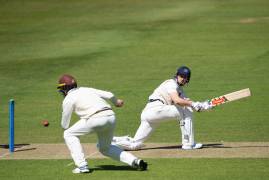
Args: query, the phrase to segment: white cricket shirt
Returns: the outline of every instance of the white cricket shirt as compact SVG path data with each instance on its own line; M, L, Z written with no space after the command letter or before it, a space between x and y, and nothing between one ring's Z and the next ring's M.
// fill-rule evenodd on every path
M79 117L81 118L79 119L87 119L96 112L105 108L111 108L111 106L104 99L108 99L115 103L115 98L113 93L105 91L92 88L82 87L78 87L80 88L75 88L69 91L67 95L63 101L62 108L63 108L62 115L61 126L66 130L69 126L73 110Z
M165 104L170 105L174 104L173 103L172 100L170 96L171 93L177 92L180 97L185 98L185 96L182 87L180 87L177 83L175 79L169 79L160 84L149 97L149 99L158 99L162 100Z

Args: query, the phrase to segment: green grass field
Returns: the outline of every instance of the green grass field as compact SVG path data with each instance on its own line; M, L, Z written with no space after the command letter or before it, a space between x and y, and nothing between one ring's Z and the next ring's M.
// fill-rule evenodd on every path
M269 175L268 168L269 163L268 159L221 159L223 160L215 159L150 159L150 169L147 171L136 171L125 165L111 160L105 159L107 160L91 160L94 165L90 168L94 171L90 174L75 175L71 173L72 167L66 167L69 161L65 160L38 160L0 161L1 167L5 166L12 167L13 173L2 168L0 170L0 178L12 180L15 179L27 180L32 179L59 179L61 180L78 179L82 180L87 179L126 179L130 180L145 179L156 180L169 179L176 180L180 179L185 180L196 179L203 180L214 179L225 180L229 179L260 180L267 180Z
M173 76L178 66L187 65L192 69L191 83L184 89L190 98L201 101L236 90L248 87L252 90L252 97L219 107L211 112L195 113L195 128L196 138L198 142L241 141L269 141L268 103L269 99L266 93L269 89L269 10L269 2L265 0L236 0L232 1L206 0L126 0L122 1L112 0L93 0L89 1L67 0L44 0L12 1L0 0L0 85L1 93L0 108L0 144L8 144L8 101L12 98L16 100L15 125L15 140L16 144L27 143L63 143L62 132L60 125L62 97L57 93L56 87L59 76L64 73L74 74L80 86L90 86L111 91L125 100L125 107L115 110L117 117L116 135L134 134L139 124L140 114L152 90L164 80ZM150 179L159 178L175 179L182 176L183 179L215 179L218 173L221 179L268 179L268 159L230 159L166 160L151 159L151 171L141 173ZM61 169L64 161L2 161L1 163L0 178L4 179L8 177L26 179L51 179L55 177L68 180L70 171ZM179 129L175 120L160 126L147 142L172 142L179 143ZM133 177L140 178L140 172L124 171L97 171L93 176L99 179L105 179L113 173L116 178ZM97 138L93 135L81 138L83 142L95 142ZM45 129L41 124L42 119L49 119L50 127ZM95 160L95 164L114 164L109 160ZM173 164L174 169L165 170L165 164ZM37 170L36 176L31 174L34 163ZM184 175L185 169L191 176ZM78 120L75 115L72 122ZM12 173L18 168L18 174ZM218 170L214 171L219 166Z

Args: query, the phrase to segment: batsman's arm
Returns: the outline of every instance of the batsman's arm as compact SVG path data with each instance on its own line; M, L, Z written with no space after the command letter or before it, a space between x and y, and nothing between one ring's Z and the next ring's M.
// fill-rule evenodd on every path
M212 108L212 106L207 102L209 101L201 102L196 102L192 101L189 99L185 98L181 98L178 94L178 93L174 92L176 93L171 93L170 96L174 103L181 106L185 106L190 107L196 111L198 112L207 110Z
M170 96L172 100L174 103L175 104L182 106L190 106L191 108L192 104L192 101L188 99L181 98L178 94L177 92L172 92L174 93L170 93Z

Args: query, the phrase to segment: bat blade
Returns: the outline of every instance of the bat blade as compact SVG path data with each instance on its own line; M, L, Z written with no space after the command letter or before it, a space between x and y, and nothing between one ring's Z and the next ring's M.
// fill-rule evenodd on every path
M249 88L245 88L247 89L244 89L237 91L227 94L223 95L222 96L211 99L210 103L214 106L215 106L229 102L237 100L251 96L251 93Z

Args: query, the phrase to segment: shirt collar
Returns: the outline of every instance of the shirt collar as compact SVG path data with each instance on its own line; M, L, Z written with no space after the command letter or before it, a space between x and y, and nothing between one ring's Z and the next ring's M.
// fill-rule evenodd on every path
M69 90L67 94L68 94L78 89L79 88L74 88L70 90Z

